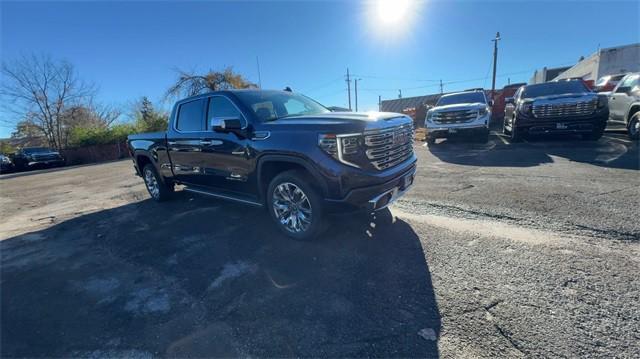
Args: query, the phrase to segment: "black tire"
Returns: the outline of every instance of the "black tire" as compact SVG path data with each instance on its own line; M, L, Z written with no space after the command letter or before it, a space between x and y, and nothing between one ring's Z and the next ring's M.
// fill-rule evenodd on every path
M509 138L511 143L515 143L523 141L522 140L522 130L518 129L515 124L515 122L513 122L512 125L511 130L509 134Z
M155 167L151 163L144 166L142 173L142 177L145 183L145 185L152 199L158 202L166 201L170 198L174 190L173 184L166 184L156 171Z
M634 113L629 120L627 127L627 129L628 135L630 139L636 141L640 139L640 111Z
M487 143L489 140L489 131L488 129L483 131L477 135L476 140L479 143Z
M600 139L603 135L604 134L606 125L601 125L596 128L590 133L582 135L582 138L586 140L592 141L596 141Z
M313 181L304 171L292 170L278 174L270 183L267 190L267 196L266 207L275 224L282 233L295 240L308 241L316 239L321 234L324 229L324 214L323 201L316 188L312 185ZM287 212L291 213L291 206L295 206L293 210L297 212L297 215L290 215L286 223L284 223ZM288 191L294 196L293 200L289 201L282 195ZM280 213L275 209L278 203L282 206L289 206ZM306 202L301 199L300 192L306 197ZM299 191L301 192L296 191L296 186Z

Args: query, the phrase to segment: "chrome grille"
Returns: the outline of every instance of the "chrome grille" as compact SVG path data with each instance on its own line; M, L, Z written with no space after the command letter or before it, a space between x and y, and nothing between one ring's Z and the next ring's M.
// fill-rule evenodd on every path
M379 170L384 170L395 166L407 160L413 153L413 124L407 124L379 130L365 132L364 139L366 150L366 156L374 167Z
M478 112L477 110L458 110L454 111L435 112L433 116L434 122L443 124L462 123L469 122L477 118Z
M592 99L594 100L575 102L576 103L553 104L534 105L532 110L535 117L540 118L565 117L566 116L579 116L592 114L595 110L597 105L597 99Z

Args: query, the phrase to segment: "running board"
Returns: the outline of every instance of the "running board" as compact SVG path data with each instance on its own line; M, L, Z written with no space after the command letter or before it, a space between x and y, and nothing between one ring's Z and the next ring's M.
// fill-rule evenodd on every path
M194 193L205 195L221 199L228 200L250 205L259 207L263 207L263 204L258 202L247 199L239 198L235 196L227 194L222 194L210 191L211 190L200 188L196 188L185 186L183 190L188 191Z

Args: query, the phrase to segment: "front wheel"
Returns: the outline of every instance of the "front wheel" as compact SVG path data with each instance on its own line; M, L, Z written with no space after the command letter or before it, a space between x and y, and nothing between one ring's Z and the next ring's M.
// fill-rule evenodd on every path
M170 197L173 190L173 185L169 186L164 183L160 177L152 164L147 164L143 169L143 178L147 189L152 199L156 201L161 202L166 200Z
M638 140L640 137L640 111L634 113L630 119L627 129L628 131L628 136L633 140Z
M310 178L303 172L294 170L281 173L274 178L269 185L266 204L271 216L279 230L291 238L298 240L311 240L316 238L321 232L323 228L323 205L322 200L316 189L312 186Z
M600 139L603 135L604 134L606 125L601 125L597 127L591 132L591 133L583 135L583 139L591 141L596 141Z

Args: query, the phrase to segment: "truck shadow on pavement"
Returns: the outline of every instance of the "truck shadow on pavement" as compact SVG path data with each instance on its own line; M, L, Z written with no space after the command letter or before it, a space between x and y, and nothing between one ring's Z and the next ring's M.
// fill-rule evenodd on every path
M492 134L488 143L472 143L462 138L458 139L448 139L435 145L428 147L429 151L443 162L474 166L511 167L531 167L554 162L553 156L564 158L570 161L584 163L602 167L640 170L640 150L637 143L627 139L625 133L613 131L608 131L599 141L587 141L575 136L530 136L522 143L510 143L506 137L500 134Z
M264 211L198 197L180 191L175 200L160 204L148 200L71 219L43 230L14 237L0 242L2 270L1 353L3 357L43 356L140 357L160 356L181 357L235 357L239 356L282 357L438 357L437 343L441 322L428 267L420 240L411 226L384 213L370 220L352 216L334 219L330 230L318 241L306 243L293 241L278 234Z

